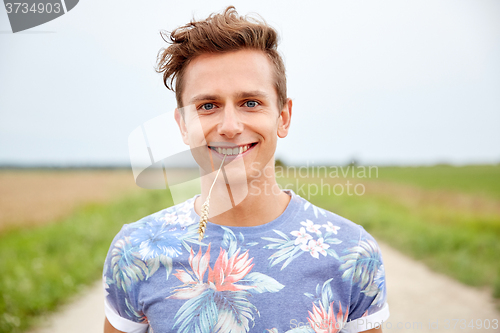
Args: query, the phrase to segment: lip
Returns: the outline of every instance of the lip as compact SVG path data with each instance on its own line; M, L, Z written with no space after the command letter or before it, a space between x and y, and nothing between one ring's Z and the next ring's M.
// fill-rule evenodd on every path
M247 145L251 145L257 143L257 142L240 143L240 144L228 142L209 142L207 145L211 147L231 148L234 148Z
M218 144L213 143L209 145L207 145L207 149L215 156L217 156L221 159L223 159L225 155L226 156L226 161L229 160L233 160L237 158L241 158L243 157L252 150L253 150L256 145L258 144L257 142L253 142L253 143L238 145L226 143L216 143ZM226 155L219 153L215 150L210 148L210 147L231 148L236 148L245 145L252 145L246 151L240 154L234 155Z

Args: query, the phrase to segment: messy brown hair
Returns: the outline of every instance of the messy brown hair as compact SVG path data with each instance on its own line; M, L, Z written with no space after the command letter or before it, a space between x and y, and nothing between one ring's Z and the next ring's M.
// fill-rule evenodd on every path
M189 63L196 57L202 54L234 51L244 49L260 50L266 53L274 66L275 86L278 97L278 105L282 110L286 103L286 82L285 67L282 59L277 50L278 42L278 35L275 29L270 26L263 20L262 21L244 16L239 16L234 6L229 6L220 14L211 14L207 19L200 21L193 20L187 24L174 30L170 33L162 31L160 33L164 41L171 44L158 52L156 71L163 74L163 80L166 87L175 92L178 107L183 107L182 98L184 73Z

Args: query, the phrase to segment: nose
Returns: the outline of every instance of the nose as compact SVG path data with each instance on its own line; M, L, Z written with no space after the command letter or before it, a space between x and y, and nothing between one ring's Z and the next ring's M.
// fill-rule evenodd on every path
M218 127L218 133L229 138L233 138L237 135L242 133L243 129L243 125L239 118L237 110L232 106L228 106L226 105L222 114L222 119Z

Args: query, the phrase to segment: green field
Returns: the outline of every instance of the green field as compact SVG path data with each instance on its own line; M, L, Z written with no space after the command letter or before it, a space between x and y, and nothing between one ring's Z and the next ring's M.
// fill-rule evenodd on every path
M409 168L378 168L378 175L370 178L357 177L339 178L322 177L300 178L298 184L344 184L348 181L366 186L364 195L347 195L300 193L298 188L290 187L310 201L362 225L378 239L425 263L435 270L449 275L466 284L491 288L493 296L500 297L500 166L472 166L456 168L448 166ZM82 288L100 278L104 259L112 239L124 223L132 222L171 205L170 195L167 191L144 190L109 204L92 204L77 210L69 217L45 226L28 229L14 230L0 234L0 332L24 332L41 314L54 310ZM295 183L295 179L279 178L282 184Z
M494 165L455 166L441 165L429 167L383 167L379 168L379 180L383 180L418 186L427 189L443 189L461 192L476 195L482 195L489 196L493 198L500 199L500 164Z

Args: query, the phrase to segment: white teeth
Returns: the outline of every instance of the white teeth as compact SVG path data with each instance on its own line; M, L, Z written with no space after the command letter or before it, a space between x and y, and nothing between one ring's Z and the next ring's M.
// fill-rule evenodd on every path
M248 145L246 145L233 148L228 148L214 147L210 147L213 149L219 153L219 154L230 155L236 155L241 154L247 151L252 145L250 144Z

